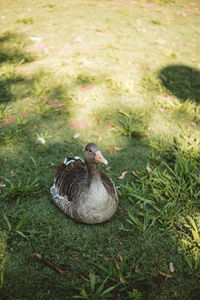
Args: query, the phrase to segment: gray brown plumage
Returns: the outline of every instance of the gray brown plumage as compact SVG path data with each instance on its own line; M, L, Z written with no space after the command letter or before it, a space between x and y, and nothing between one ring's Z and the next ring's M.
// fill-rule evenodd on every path
M98 163L102 163L107 164L107 162L100 151L99 147L95 144L91 143L86 146L84 153L85 163L80 157L69 158L65 159L64 163L58 166L53 186L51 188L51 192L54 201L63 212L80 222L92 224L99 223L110 219L117 209L118 199L114 183L106 175L99 171L98 167Z

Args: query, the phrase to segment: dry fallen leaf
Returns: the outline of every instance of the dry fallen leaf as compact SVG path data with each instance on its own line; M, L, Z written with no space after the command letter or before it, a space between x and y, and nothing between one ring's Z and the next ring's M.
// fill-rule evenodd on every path
M123 147L114 147L115 152L116 151L120 151L123 150Z
M118 264L116 264L116 267L119 271L120 268Z
M82 128L86 129L90 127L88 123L84 121L80 120L77 120L73 119L75 120L70 120L66 123L69 125L74 128L80 128L84 129Z
M106 170L107 171L111 169L111 167L107 167Z
M5 187L6 185L2 183L0 183L0 187Z
M121 261L123 260L121 254L119 254L115 257Z
M14 116L8 116L4 121L0 123L0 126L5 126L9 124L14 122L15 118Z
M169 279L173 278L173 276L160 271L159 270L159 274L164 277L165 277L165 281Z
M121 176L117 177L122 180L128 172L129 171L125 171L121 174Z
M119 276L119 278L122 284L125 284L125 282L122 277Z
M83 275L80 273L80 276L84 281L89 282L89 279L88 279Z
M59 103L53 100L48 100L47 104L51 106L58 107L62 107L65 105L63 103Z
M133 170L132 171L133 176L137 177L138 178L139 178L138 174Z
M135 272L141 272L140 268L139 270L139 265L136 265L135 268Z
M87 85L85 85L80 88L81 91L91 90L93 87L93 85L89 84Z
M110 153L114 152L114 149L110 148L106 148L105 150Z
M107 257L101 254L98 254L98 256L103 257L106 262L109 262L112 258Z
M172 273L174 273L174 267L172 262L169 263L169 268Z
M75 133L77 134L74 134L73 138L76 139L80 136L80 133Z
M101 142L103 138L102 137L101 135L98 139L98 142Z
M152 168L151 168L148 166L147 165L146 169L148 173L151 173L152 172Z
M12 169L10 173L11 177L15 177L16 176L16 172L15 174L13 170Z

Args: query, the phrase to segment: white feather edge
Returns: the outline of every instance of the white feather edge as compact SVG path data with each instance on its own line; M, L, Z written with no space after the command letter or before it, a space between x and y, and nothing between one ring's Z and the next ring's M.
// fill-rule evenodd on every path
M77 156L75 156L74 159L72 159L68 161L68 159L66 158L64 159L64 163L66 166L73 162L78 161L76 160L81 160L83 163L83 159L81 157Z

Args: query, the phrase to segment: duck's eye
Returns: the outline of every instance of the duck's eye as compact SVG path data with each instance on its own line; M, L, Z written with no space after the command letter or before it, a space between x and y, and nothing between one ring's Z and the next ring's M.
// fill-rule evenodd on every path
M89 149L89 152L92 153L92 150Z

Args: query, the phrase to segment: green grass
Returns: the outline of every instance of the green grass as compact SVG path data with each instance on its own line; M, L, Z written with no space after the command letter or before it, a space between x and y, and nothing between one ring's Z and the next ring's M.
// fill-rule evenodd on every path
M95 0L71 1L30 1L23 0L11 1L0 0L0 122L1 129L0 142L0 275L0 299L34 299L61 299L199 299L200 253L199 209L200 191L200 64L199 17L200 7L198 1L178 0L99 1ZM82 150L88 142L98 143L109 162L110 169L102 168L116 183L119 196L119 209L113 218L107 223L91 226L80 224L64 215L53 203L49 192L57 165L67 155L82 155ZM37 253L64 271L69 280L35 259L33 253ZM124 171L128 171L123 179L118 179ZM79 132L79 138L73 138Z

